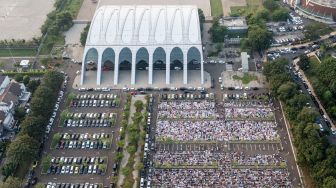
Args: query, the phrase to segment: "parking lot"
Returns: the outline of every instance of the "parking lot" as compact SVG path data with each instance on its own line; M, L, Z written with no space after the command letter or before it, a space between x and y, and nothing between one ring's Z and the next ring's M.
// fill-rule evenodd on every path
M64 95L67 96L71 91L73 97L68 106L63 102L59 103L59 115L54 116L54 121L51 127L49 137L45 148L40 167L37 171L39 181L46 184L46 187L83 187L101 188L105 186L110 186L111 179L118 166L115 165L116 144L119 134L120 115L122 112L123 99L125 94L117 91L96 91L92 90L80 91L68 88Z
M157 118L154 126L152 124L151 141L155 147L144 153L150 161L141 177L141 187L153 186L157 187L168 186L201 186L220 187L237 186L252 187L266 185L270 183L275 186L295 187L299 185L298 173L294 167L293 155L289 151L285 130L282 125L278 125L279 113L269 94L251 90L245 95L236 95L237 91L231 91L207 98L198 97L194 98L187 97L188 93L182 94L167 94L159 95L152 116ZM252 178L251 173L255 178Z

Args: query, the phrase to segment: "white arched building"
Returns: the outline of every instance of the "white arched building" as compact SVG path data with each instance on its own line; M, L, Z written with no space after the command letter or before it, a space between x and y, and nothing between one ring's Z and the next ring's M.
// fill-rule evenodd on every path
M114 72L114 85L118 85L119 70L129 68L131 71L131 84L136 84L136 70L138 70L142 62L148 71L148 84L153 84L153 65L157 62L161 64L166 73L166 84L170 84L170 71L174 69L175 64L181 67L177 69L183 69L183 83L188 84L188 67L196 66L200 73L200 83L204 84L203 61L200 26L197 7L181 5L175 6L152 6L141 5L137 6L103 6L96 10L88 34L84 51L81 78L81 83L83 85L88 64L95 64L97 72L97 85L101 85L102 70L105 63L109 63Z

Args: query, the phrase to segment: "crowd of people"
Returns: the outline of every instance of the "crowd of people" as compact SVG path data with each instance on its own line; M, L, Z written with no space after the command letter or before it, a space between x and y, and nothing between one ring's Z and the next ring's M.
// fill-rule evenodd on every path
M284 165L286 162L282 157L277 154L267 155L263 155L259 154L255 155L246 155L242 152L234 152L226 153L216 152L208 150L203 151L177 151L173 152L169 151L158 151L154 157L154 162L155 166L163 166L167 165L172 166L202 166L209 165L207 166L228 167L232 167L232 165L249 166L254 165L263 166L270 165L275 166L279 166L283 163Z
M176 110L211 110L215 108L215 102L206 100L201 100L203 101L164 101L159 104L158 107L159 110L169 111Z
M244 119L248 119L272 120L274 117L274 113L271 108L248 108L244 107L246 108L225 108L225 118L228 119L238 119L236 120Z
M227 168L223 168L211 169L155 169L154 174L152 178L152 185L155 187L209 187L213 188L234 187L254 188L259 187L292 187L289 179L289 175L288 170L284 169L241 169Z
M270 108L272 105L272 103L270 103L267 101L258 101L242 100L228 100L224 101L224 107L238 107L255 108Z
M216 108L215 103L211 101L176 101L160 102L158 109L158 119L156 123L156 140L163 140L170 139L174 141L192 141L196 143L200 141L272 141L281 139L276 129L277 125L274 119L274 113L272 109L272 103L265 101L250 101L236 100L234 101L224 101L223 108ZM159 187L252 187L292 187L289 175L288 169L283 166L287 162L277 154L269 155L247 155L241 152L232 152L224 153L220 151L211 150L199 151L170 151L157 150L154 156L153 160L155 168L152 177L152 187Z
M279 136L277 132L275 122L271 121L233 121L217 120L185 121L178 121L158 120L156 127L156 137L163 140L168 138L173 139L179 141L223 141L242 140L246 141L265 140L278 140Z

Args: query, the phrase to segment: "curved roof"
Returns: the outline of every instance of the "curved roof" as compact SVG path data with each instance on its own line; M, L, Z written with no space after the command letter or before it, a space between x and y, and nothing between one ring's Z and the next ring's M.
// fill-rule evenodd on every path
M201 44L200 27L199 25L198 10L196 6L183 5L175 6L167 5L169 6L152 6L142 5L140 6L103 6L97 9L93 18L88 35L86 45L92 46L96 45L109 46L141 45L144 46L149 45L172 44Z

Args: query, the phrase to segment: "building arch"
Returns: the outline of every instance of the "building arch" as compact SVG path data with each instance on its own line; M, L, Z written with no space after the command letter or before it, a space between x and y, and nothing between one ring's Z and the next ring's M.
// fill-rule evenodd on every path
M119 69L122 70L131 70L132 66L132 52L128 47L124 47L124 49L123 47L119 54Z
M110 70L114 70L115 57L115 53L113 49L111 48L107 48L103 51L102 56L102 70L105 71Z
M165 50L161 47L159 47L155 49L153 53L153 69L156 70L165 70L166 68L166 54Z
M136 54L136 70L148 70L149 62L149 54L147 49L143 47L139 49Z
M91 48L87 51L84 62L85 68L86 71L91 70L97 71L95 70L97 70L98 60L98 52L96 48Z
M201 59L201 54L199 50L195 47L192 47L188 49L187 56L187 70L196 70L200 69Z
M173 70L182 70L183 68L183 52L181 48L177 47L176 47L172 49L170 55L170 69Z

